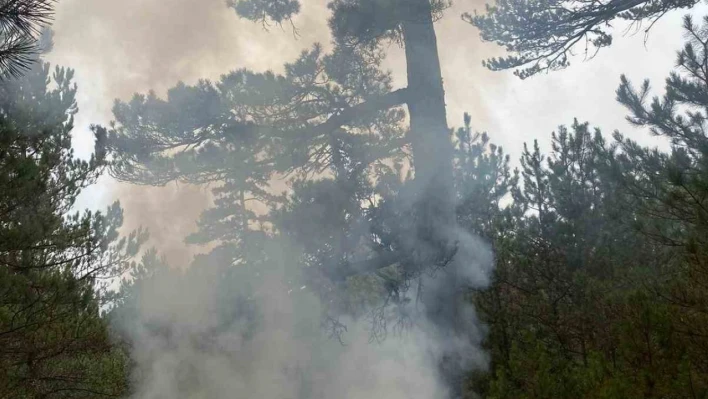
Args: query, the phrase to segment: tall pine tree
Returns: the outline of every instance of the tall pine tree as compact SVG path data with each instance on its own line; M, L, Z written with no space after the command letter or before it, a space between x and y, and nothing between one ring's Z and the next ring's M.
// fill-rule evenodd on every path
M108 298L108 279L121 274L145 237L141 231L126 238L119 238L117 231L122 222L122 212L117 202L105 212L75 212L73 208L82 189L94 182L105 166L105 130L96 129L96 152L88 161L75 158L71 146L73 117L77 111L75 100L76 87L72 82L73 70L57 67L52 74L48 65L37 62L21 80L9 79L0 83L0 248L0 397L14 398L95 397L101 395L118 395L125 390L125 357L112 346L105 321L101 316L101 307Z

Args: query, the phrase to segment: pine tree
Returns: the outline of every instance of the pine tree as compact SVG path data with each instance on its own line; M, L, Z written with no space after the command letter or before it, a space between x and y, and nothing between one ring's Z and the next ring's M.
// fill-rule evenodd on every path
M36 59L36 55L40 52L48 50L46 41L41 39L47 39L49 34L46 30L47 26L53 15L53 0L2 0L0 4L0 77L6 78L11 77L18 77L29 69Z
M334 50L326 56L317 45L286 66L284 75L241 70L225 75L217 83L201 82L194 86L177 85L164 101L151 94L115 104L116 123L108 139L116 161L111 174L123 180L157 185L175 179L192 182L218 182L216 208L205 213L195 240L224 241L232 253L231 263L240 263L246 250L244 237L266 231L288 235L306 248L302 261L312 272L309 286L321 293L335 293L332 319L352 309L346 287L372 287L384 305L406 304L411 286L429 271L450 270L441 274L452 286L426 299L429 315L442 333L455 335L465 329L460 312L465 305L464 292L472 282L460 279L453 267L467 267L466 262L453 262L461 246L457 221L453 137L447 123L442 79L434 22L441 17L450 2L437 0L337 0L329 3ZM298 1L262 0L230 1L240 15L259 23L285 24L300 10ZM372 220L384 187L379 182L395 180L397 165L411 168L414 178L402 186L396 199L388 199L389 214L406 218L389 226ZM408 86L394 91L389 74L379 68L385 55L383 43L393 40L405 48ZM289 176L293 191L283 196L274 195L268 184L273 176ZM374 316L375 331L385 332L385 311ZM252 212L257 201L271 209L267 218ZM404 128L405 114L401 106L407 106L409 129ZM316 219L305 221L302 215L318 215ZM376 307L373 313L390 308ZM468 255L478 249L466 248Z
M370 182L392 173L391 165L403 158L409 145L415 177L406 192L407 200L398 203L415 209L405 245L385 248L371 243L366 230L359 227L358 237L337 238L351 243L338 243L326 262L320 259L320 268L334 286L355 275L370 274L395 265L406 265L398 285L405 286L423 272L449 262L456 248L451 232L456 228L452 140L446 117L443 88L433 23L449 4L442 1L416 0L412 1L340 0L332 2L330 24L334 39L334 51L324 56L320 46L304 52L296 62L286 65L284 76L240 70L223 76L218 83L202 82L193 87L180 84L169 92L166 102L152 95L136 97L129 103L118 102L115 108L116 122L109 141L117 161L111 172L120 179L141 183L159 184L176 179L195 183L218 182L216 209L206 212L196 240L226 240L235 248L243 245L242 235L258 226L268 226L272 221L254 214L246 203L253 200L275 209L288 209L293 214L292 198L274 196L267 184L274 175L289 175L297 190L310 196L327 185L351 194L357 186L375 196ZM300 9L297 1L250 0L230 3L242 16L263 23L285 23ZM392 89L390 74L380 70L384 40L398 40L406 49L408 88ZM345 201L339 205L351 230L365 218L365 208ZM407 106L411 131L404 130L402 104ZM418 253L416 261L397 262L412 253ZM317 183L309 181L314 176L328 180Z
M708 345L705 312L708 301L704 287L707 282L708 246L706 239L708 231L708 137L705 132L706 119L705 110L708 103L704 94L708 88L706 81L708 42L706 31L708 18L704 18L699 27L688 15L683 21L688 40L683 49L678 53L676 70L666 80L664 98L655 97L648 105L647 100L650 84L645 80L639 91L635 90L627 78L623 76L617 92L618 101L630 110L629 121L638 126L649 128L650 132L669 139L672 147L670 154L643 147L617 134L617 140L624 153L617 161L617 170L627 170L628 165L637 164L630 172L618 174L618 178L635 199L634 205L642 217L636 221L637 228L652 241L672 249L676 257L665 265L666 278L655 287L655 292L670 306L672 327L686 346L682 353L685 357L685 370L689 373L691 389L704 395L708 392L705 378L691 377L692 372L705 377L708 365L699 354Z
M518 397L522 398L563 397L623 398L706 397L705 328L705 223L705 110L706 31L687 18L684 25L689 41L679 54L677 70L666 80L666 94L647 103L650 87L647 81L637 91L624 76L617 92L618 100L630 110L630 122L670 139L673 148L668 154L655 148L646 148L616 133L609 143L600 134L577 122L553 135L552 153L544 157L537 144L523 152L521 173L524 185L514 197L523 212L513 220L512 235L495 240L497 263L494 284L489 290L477 293L475 300L490 330L486 345L492 356L492 369L488 375L475 375L471 382L477 391L491 398Z
M73 207L82 189L94 182L105 166L105 130L96 127L96 152L88 161L75 158L71 146L71 134L76 106L72 70L57 67L50 79L50 65L37 62L22 79L9 79L0 83L0 285L0 396L16 398L55 397L90 397L120 394L125 388L124 355L112 346L105 321L101 316L101 307L108 298L108 279L122 274L145 235L139 231L127 238L119 238L117 231L122 222L122 212L117 202L105 212L74 213Z
M539 1L517 0L496 0L493 5L486 5L485 14L464 14L462 18L479 29L483 40L497 43L512 55L484 60L484 65L493 71L515 69L514 74L523 79L541 72L561 69L568 66L572 55L581 53L586 59L594 57L600 49L611 45L613 40L612 24L616 21L625 21L639 26L643 23L649 23L643 32L647 34L656 21L672 10L691 8L699 2L692 0L614 0L594 2L547 0Z

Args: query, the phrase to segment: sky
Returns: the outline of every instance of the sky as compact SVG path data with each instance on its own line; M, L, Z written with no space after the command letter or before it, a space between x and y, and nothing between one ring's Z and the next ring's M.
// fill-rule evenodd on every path
M144 93L151 89L161 94L181 80L191 84L200 78L217 79L221 74L244 67L259 71L270 70L281 71L284 63L294 60L300 52L316 42L328 45L326 0L303 0L302 12L293 22L298 31L297 37L290 26L268 28L239 18L222 0L62 0L58 2L54 23L55 46L47 61L75 69L79 92L74 145L78 155L89 155L94 143L88 128L91 124L108 124L111 119L111 108L116 98L127 100L136 92ZM569 69L520 80L508 72L491 72L480 66L483 59L501 52L495 45L481 42L476 29L459 18L463 12L484 8L481 0L456 0L436 26L448 108L448 121L451 127L462 125L463 112L471 113L473 129L489 132L492 142L500 145L517 161L524 144L538 138L542 149L548 151L550 135L560 124L571 124L574 118L590 122L608 134L616 129L648 145L661 144L646 132L631 128L625 120L626 111L614 100L621 73L638 83L648 77L658 91L675 62L675 52L682 43L681 18L685 12L675 12L667 15L654 26L646 42L643 30L633 35L616 34L614 46L603 50L591 61L573 58ZM208 189L171 184L164 188L140 188L118 183L106 177L85 193L80 202L81 207L101 208L118 198L125 209L126 225L132 229L141 224L149 228L155 244L176 263L185 262L195 250L181 243L184 236L194 230L196 217L209 204ZM405 67L401 49L391 43L387 65L392 70L396 86L405 86Z

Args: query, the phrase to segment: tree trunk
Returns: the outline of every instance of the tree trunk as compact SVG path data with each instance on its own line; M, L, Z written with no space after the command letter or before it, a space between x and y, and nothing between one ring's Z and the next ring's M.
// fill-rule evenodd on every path
M431 9L429 0L409 0L413 15L403 22L403 30L406 58L409 95L408 104L410 116L410 129L415 177L414 184L416 200L415 209L418 217L416 246L413 250L422 251L421 262L427 263L448 255L440 251L451 251L454 238L452 233L456 224L452 162L453 151L450 131L447 125L443 84ZM457 316L457 309L450 301L454 302L455 284L453 280L443 289L427 290L435 295L426 301L429 312L441 329L449 330ZM455 272L446 266L444 275L449 278Z
M452 164L453 150L450 130L447 124L443 83L431 8L429 0L408 0L414 15L402 23L406 58L409 96L407 101L410 117L410 129L415 177L416 211L419 217L416 245L429 249L422 257L422 262L448 255L440 252L453 249L456 220L454 185ZM464 333L463 309L465 300L459 296L459 281L456 277L457 262L450 262L431 284L436 285L430 289L423 289L423 299L428 317L441 335L455 339ZM464 372L462 363L455 353L443 353L440 362L441 377L448 382L451 389L450 397L460 397Z
M447 125L443 85L435 31L433 24L432 12L429 0L409 0L411 9L416 11L402 23L407 66L408 92L408 106L410 117L410 129L416 185L423 209L423 218L435 237L441 228L448 228L455 223L453 192L452 159L452 146L450 138L450 131Z

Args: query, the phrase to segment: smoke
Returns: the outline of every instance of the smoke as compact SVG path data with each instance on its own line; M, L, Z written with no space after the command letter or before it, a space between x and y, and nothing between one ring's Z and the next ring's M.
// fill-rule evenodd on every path
M214 78L233 69L244 67L258 70L279 68L285 61L295 58L303 47L310 47L314 41L328 42L325 2L306 2L303 12L294 22L301 27L297 40L288 26L268 28L238 18L233 10L227 8L225 0L126 0L118 2L107 0L65 0L58 3L56 22L53 27L55 31L56 59L65 61L78 68L78 73L96 79L88 80L100 86L107 98L109 108L114 98L127 98L135 92L151 89L161 93L180 80L191 82L200 78Z
M228 9L225 0L63 0L57 3L56 18L52 27L54 31L54 48L47 58L51 63L75 68L79 87L77 101L80 111L75 122L78 129L73 145L79 156L88 156L93 150L93 140L88 126L96 123L106 125L112 120L113 99L128 100L134 93L152 90L161 95L181 80L190 84L201 78L217 79L221 74L243 67L260 71L271 69L278 71L285 63L294 60L303 48L307 48L317 41L327 43L329 35L326 23L326 2L308 1L303 7L303 13L293 21L300 28L297 38L289 26L267 28L238 18L233 10ZM188 264L193 256L205 250L184 244L184 236L196 229L196 219L211 203L210 190L186 185L173 185L165 187L141 187L102 179L97 187L91 187L80 201L80 205L101 208L96 202L110 203L116 198L120 199L125 211L124 231L129 231L143 225L151 232L151 243L168 255L171 263L181 266Z
M184 241L185 237L197 231L196 221L204 210L212 205L211 196L208 188L185 184L172 183L162 187L156 187L148 186L138 187L125 183L112 186L113 195L120 199L121 206L125 209L127 219L122 228L123 232L127 233L141 226L148 227L149 233L150 245L158 248L172 267L183 269L189 266L194 256L207 252L210 246L187 245Z
M454 381L445 381L438 366L442 357L458 353L451 366L460 369L485 367L486 359L479 346L484 333L470 304L455 309L448 304L462 286L485 287L493 261L489 247L464 231L451 231L451 241L461 242L456 258L446 269L423 279L422 291L411 290L410 297L424 296L427 310L414 301L398 310L412 317L412 327L381 342L370 342L372 323L366 318L342 320L348 328L342 344L319 325L328 305L307 288L296 272L300 250L283 242L267 242L268 261L253 265L233 265L201 257L189 268L184 268L194 255L206 250L185 245L182 239L195 228L196 217L211 203L207 189L184 185L153 188L108 183L103 187L122 200L128 228L147 226L156 245L175 269L161 266L137 280L120 312L115 315L117 328L132 346L130 352L136 367L132 377L136 398L222 398L245 397L286 398L445 398ZM78 127L110 121L113 98L127 99L132 93L155 90L159 95L178 81L194 82L197 78L212 78L237 68L279 71L284 63L294 60L300 51L315 42L328 43L326 0L304 0L302 13L294 22L300 31L297 40L289 26L269 28L238 19L222 0L63 0L58 3L54 52L50 56L52 63L75 67L80 86ZM481 0L457 1L436 26L450 125L461 125L463 112L470 112L475 128L513 132L512 142L519 143L518 134L544 114L554 126L558 119L548 109L561 108L576 112L565 103L580 90L574 86L571 97L556 96L561 107L548 107L549 95L539 102L538 95L547 91L548 81L524 92L504 94L507 78L483 69L480 60L499 54L495 45L479 43L476 30L459 19L461 12L484 8ZM394 85L405 86L405 64L402 50L392 43L386 65L394 71ZM79 153L92 150L93 144L86 136L77 143ZM582 72L568 80L587 83L587 76L608 74ZM508 113L494 119L491 106ZM533 103L543 104L542 112L534 111ZM613 97L614 87L600 90ZM503 125L519 120L517 128ZM551 80L552 93L560 92ZM439 320L462 325L449 326Z
M47 57L53 64L69 66L75 69L80 88L77 95L79 110L75 126L82 129L75 137L74 147L79 155L89 155L93 149L93 142L88 126L95 123L107 124L112 118L111 109L115 98L126 100L135 93L153 90L161 94L181 80L189 83L201 78L217 79L221 74L243 67L258 71L271 70L279 72L285 63L295 60L300 52L318 42L328 47L330 35L327 25L327 0L307 0L302 2L302 12L293 20L297 36L289 25L267 27L238 18L233 10L227 8L225 0L63 0L57 3L53 52ZM108 203L119 197L125 210L125 231L144 226L151 230L151 243L168 255L171 261L183 266L195 255L205 250L184 245L184 234L194 231L196 218L211 202L209 191L184 185L156 188L139 187L103 179L97 188L91 187L82 203L93 206L97 200ZM449 121L453 125L461 125L463 112L470 112L476 127L483 130L493 127L484 97L486 92L497 89L506 79L481 67L481 59L494 55L495 46L481 43L475 29L460 19L461 13L483 7L484 0L456 1L436 26L444 78L455 83L446 85ZM393 71L395 85L401 87L406 84L405 63L402 48L391 43L386 66Z
M342 344L319 325L328 304L312 293L295 273L300 250L283 242L267 242L269 261L241 268L200 256L189 269L192 257L207 250L186 245L183 238L195 229L197 216L212 203L208 189L186 185L146 187L103 181L103 189L120 199L125 210L127 230L143 225L151 231L151 241L166 257L170 267L162 266L137 280L116 319L116 326L132 346L130 354L136 366L132 379L136 398L221 398L244 397L289 398L430 398L447 396L450 382L441 380L439 365L443 354L457 353L463 356L453 360L458 368L483 367L487 360L478 346L483 336L471 305L459 310L458 319L467 323L457 333L439 328L415 300L402 310L413 315L413 327L380 342L371 342L371 321L365 317L343 321L347 328ZM154 90L160 95L181 80L189 83L201 78L215 78L231 70L244 67L259 71L271 69L277 72L315 42L329 45L326 0L304 0L301 14L294 21L298 34L297 38L289 25L264 27L238 18L221 0L63 0L58 3L53 53L49 57L52 63L74 67L80 86L78 127L110 121L113 98L128 99L133 93ZM484 5L476 1L457 1L436 26L444 78L456 84L445 84L450 124L462 123L462 113L469 110L477 127L488 123L485 92L503 83L504 78L481 68L481 59L493 55L491 46L480 43L475 29L461 21L458 15ZM454 231L455 240L462 242L457 258L447 270L424 278L425 294L429 306L442 306L452 293L449 281L480 287L486 285L492 263L490 248L464 232ZM391 43L387 66L393 70L395 86L405 86L405 65L402 49ZM86 134L76 145L79 153L89 151L93 146Z
M462 355L454 361L461 367L484 367L487 360L479 348L481 337L471 305L459 320L467 323L465 335L453 334L430 321L417 303L406 304L413 326L378 342L371 340L371 325L367 317L342 320L347 328L340 341L329 336L320 323L327 306L304 285L295 261L299 255L298 249L279 239L271 239L263 243L269 259L255 264L230 265L219 259L201 258L190 269L180 272L159 263L127 290L127 300L114 316L115 325L131 345L131 356L136 366L133 375L134 397L140 399L167 398L222 398L247 397L321 399L329 398L360 399L383 397L390 399L423 399L448 397L449 383L441 378L439 364L443 354L456 353ZM488 248L462 231L454 233L463 243L455 264L445 273L454 272L458 281L486 285L491 259ZM435 283L449 279L429 275L425 280L426 296L436 295L452 287Z

